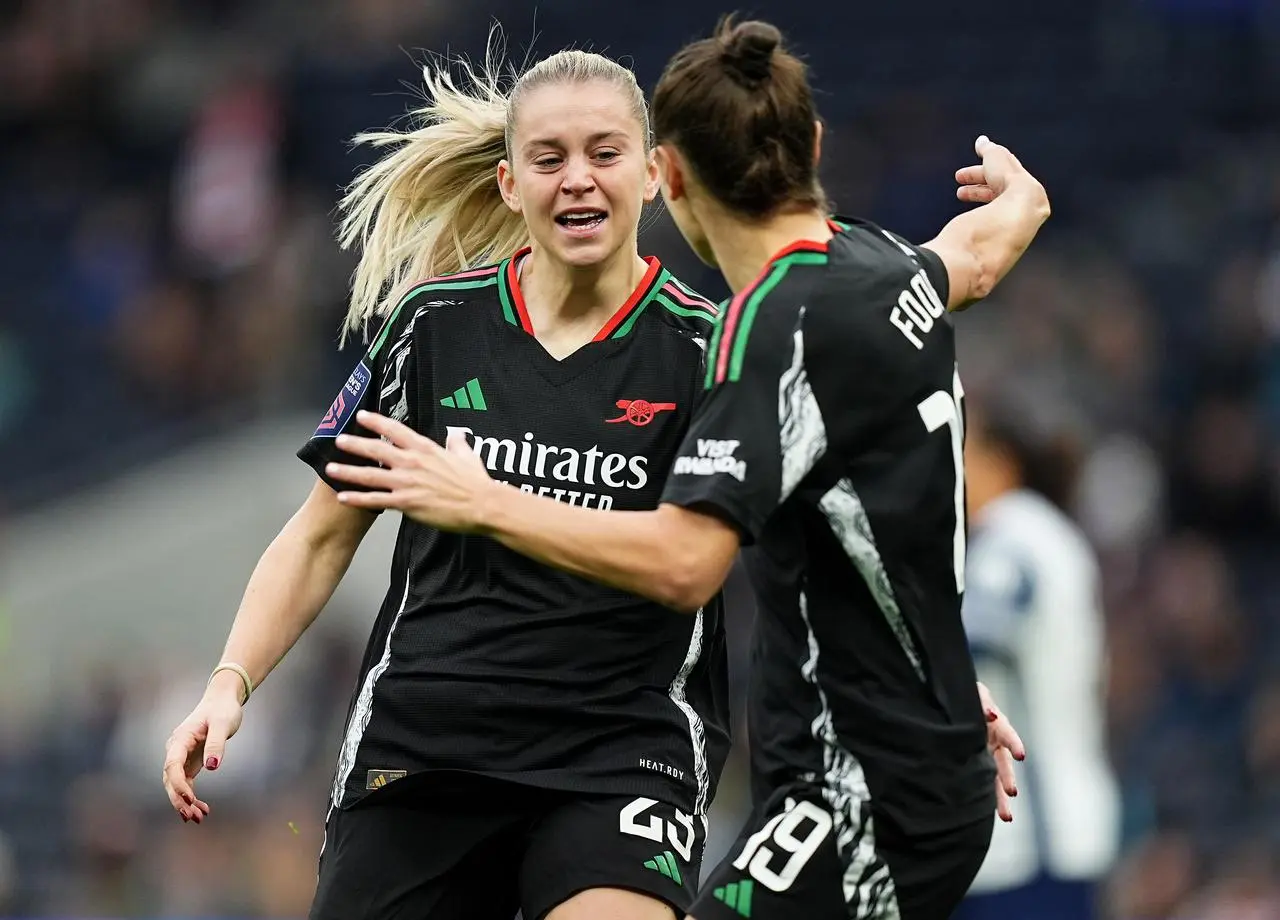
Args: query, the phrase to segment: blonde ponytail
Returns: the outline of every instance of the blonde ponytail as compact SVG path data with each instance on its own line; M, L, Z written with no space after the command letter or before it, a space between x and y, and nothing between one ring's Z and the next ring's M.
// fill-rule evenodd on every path
M600 55L581 51L562 51L539 62L504 89L500 63L501 45L492 41L484 65L477 71L464 59L458 59L463 85L455 82L446 59L423 65L427 103L410 113L411 129L404 132L389 130L360 134L354 142L391 150L356 178L340 202L342 217L339 239L343 249L362 248L341 337L364 330L374 316L387 313L411 283L500 260L527 243L529 235L523 217L504 204L495 173L501 159L509 158L519 97L541 85L604 80L619 87L626 95L649 143L648 113L643 94L630 70Z
M423 66L427 103L411 113L412 128L404 133L391 130L363 133L354 142L391 150L357 177L339 204L343 214L339 239L344 250L360 244L362 252L355 274L343 335L363 330L374 315L385 313L409 283L452 272L511 253L525 243L527 232L523 219L504 204L496 180L496 166L504 156L508 101L490 59L478 74L466 61L459 61L467 85L460 88L445 64Z

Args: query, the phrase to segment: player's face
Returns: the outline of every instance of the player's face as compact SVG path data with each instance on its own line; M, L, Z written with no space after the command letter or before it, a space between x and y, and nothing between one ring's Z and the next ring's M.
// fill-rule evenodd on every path
M543 86L521 98L512 141L512 161L499 167L499 182L508 205L523 215L535 245L554 258L577 268L598 265L628 246L634 252L642 206L657 196L657 171L645 147L642 127L623 93L605 81Z
M719 267L690 197L692 177L687 168L685 160L674 146L663 144L655 148L655 160L658 168L662 193L665 204L680 233L702 262L712 268Z

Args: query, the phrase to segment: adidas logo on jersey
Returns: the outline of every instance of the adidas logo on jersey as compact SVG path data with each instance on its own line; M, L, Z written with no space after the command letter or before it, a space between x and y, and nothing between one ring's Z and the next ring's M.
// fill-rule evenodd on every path
M752 909L752 899L754 882L748 878L737 882L732 882L713 890L713 896L745 918L750 918Z
M647 457L602 452L596 444L585 450L546 444L535 440L532 432L526 432L522 441L484 436L465 426L445 426L449 436L459 433L467 436L474 451L492 473L535 478L573 486L594 486L598 488L639 490L648 486ZM522 483L517 486L523 491L551 497L571 504L608 510L613 505L609 495L552 486Z
M453 395L445 397L440 400L440 405L448 408L465 409L473 409L479 411L487 411L487 405L478 378L472 378L462 387L455 390Z
M408 774L406 770L369 769L367 773L366 789L371 790L382 788L392 782L405 777Z
M683 881L677 862L670 850L664 852L643 863L644 867L656 871L680 885Z

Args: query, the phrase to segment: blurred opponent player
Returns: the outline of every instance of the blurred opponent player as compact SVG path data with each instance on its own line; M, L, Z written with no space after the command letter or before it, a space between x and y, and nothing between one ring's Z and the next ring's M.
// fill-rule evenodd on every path
M664 198L681 233L705 262L718 265L735 294L710 346L706 401L699 407L656 512L606 513L548 502L494 483L463 438L450 438L447 450L392 420L361 417L388 440L348 438L341 445L386 467L334 465L331 476L382 492L344 492L339 499L356 506L399 508L422 522L491 536L538 559L640 593L692 614L719 590L740 543L755 544L745 561L759 602L751 678L750 723L755 811L727 860L715 869L691 911L699 920L941 919L951 915L981 865L991 835L994 781L986 721L960 616L965 552L962 392L956 367L954 331L945 313L986 296L1027 248L1050 209L1043 188L1008 151L981 138L976 146L983 163L958 171L960 199L985 205L954 219L924 248L862 220L830 221L816 176L820 131L803 63L780 48L780 32L765 22L724 23L713 37L685 47L669 62L652 99Z
M587 509L652 510L702 392L705 344L717 309L636 249L641 208L659 192L645 101L631 71L599 55L571 51L540 61L504 92L490 67L462 91L443 69L425 69L430 101L416 130L367 139L392 151L360 177L346 201L345 241L363 245L347 329L360 331L376 312L387 318L300 456L321 475L305 504L267 550L255 572L204 700L175 731L166 756L165 787L182 818L201 821L208 810L191 783L202 765L215 770L249 695L321 611L375 516L337 501L324 465L343 456L334 438L355 430L356 409L378 410L436 439L454 433L471 437L492 472L518 490ZM400 527L387 591L365 653L334 780L312 920L492 920L609 917L625 920L667 920L688 907L698 878L708 806L727 753L726 666L720 597L709 596L692 618L634 595L546 568L488 539L444 534L405 518Z
M992 688L1036 755L1020 770L1017 823L996 827L989 854L956 920L994 920L1033 916L1041 920L1087 920L1094 916L1095 885L1114 862L1119 840L1119 795L1105 749L1104 672L1104 628L1097 561L1083 534L1063 511L1071 497L1078 446L1054 407L1037 402L1021 407L1007 395L969 407L966 443L966 464L971 535L963 614L979 676Z

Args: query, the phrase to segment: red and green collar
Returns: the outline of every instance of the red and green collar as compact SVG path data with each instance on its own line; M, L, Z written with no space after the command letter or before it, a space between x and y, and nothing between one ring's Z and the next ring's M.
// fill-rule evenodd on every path
M624 336L630 331L639 315L656 299L671 277L655 256L644 257L648 267L643 277L627 299L604 325L591 341L597 342ZM525 247L500 264L498 272L499 279L498 290L504 317L508 323L517 326L533 336L534 332L519 283L518 267L521 260L531 252L531 247Z

